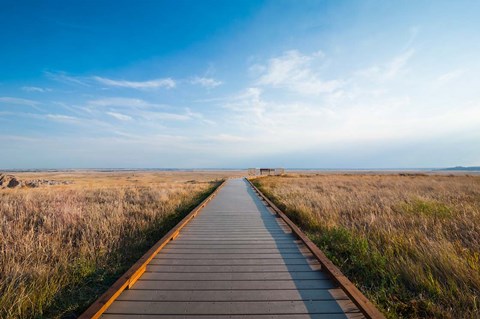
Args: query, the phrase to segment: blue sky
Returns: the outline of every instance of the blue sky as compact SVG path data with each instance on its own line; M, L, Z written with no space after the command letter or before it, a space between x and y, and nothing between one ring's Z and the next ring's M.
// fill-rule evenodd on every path
M1 1L0 20L0 168L179 167L214 168L273 166L305 168L362 168L441 167L456 165L480 165L480 1L237 1Z

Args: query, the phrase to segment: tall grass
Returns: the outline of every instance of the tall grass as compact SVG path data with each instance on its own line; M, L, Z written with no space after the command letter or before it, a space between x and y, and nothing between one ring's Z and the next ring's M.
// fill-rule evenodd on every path
M163 182L115 186L96 182L89 186L4 190L0 191L0 318L74 318L102 293L147 250L197 204L211 192L218 183L174 182Z
M480 311L480 177L465 176L335 175L267 177L254 181L278 206L286 212L351 280L391 318L479 318Z

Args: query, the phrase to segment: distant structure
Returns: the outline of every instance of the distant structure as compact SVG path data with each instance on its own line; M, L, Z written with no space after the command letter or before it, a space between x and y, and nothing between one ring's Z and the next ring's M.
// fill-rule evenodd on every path
M281 175L285 173L285 170L282 168L249 168L248 171L248 175L251 176L274 175Z

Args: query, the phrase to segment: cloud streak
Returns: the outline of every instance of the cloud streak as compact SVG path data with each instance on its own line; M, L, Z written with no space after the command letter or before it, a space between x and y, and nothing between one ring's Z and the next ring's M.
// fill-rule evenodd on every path
M52 91L52 90L48 88L44 88L32 86L23 86L21 89L26 92L34 92L41 93L48 92Z
M161 105L148 102L142 99L136 98L112 97L102 98L88 101L87 104L88 106L99 107L110 107L131 108L145 108L158 107L162 107Z
M9 104L21 105L28 106L36 106L40 104L38 101L36 101L28 99L11 97L0 97L0 103Z
M283 55L269 59L266 65L256 65L252 67L253 72L260 72L260 77L257 82L259 85L285 89L293 91L297 93L311 95L316 95L324 93L329 93L341 88L342 84L340 80L323 80L314 64L320 62L323 57L323 53L319 52L309 55L303 54L296 50L291 50L283 53Z
M45 71L44 73L46 77L52 80L63 83L71 85L83 86L84 87L89 87L90 85L86 82L89 80L83 77L77 77L69 75L65 72L62 71L56 72Z
M410 48L394 57L386 63L379 65L375 65L368 68L357 71L356 74L362 76L367 79L372 81L383 82L387 81L392 80L405 73L409 62L415 53L414 49Z
M129 121L133 119L132 117L127 115L115 112L107 112L105 113L116 119L122 121Z
M98 76L94 76L91 78L100 83L108 86L117 87L135 89L148 89L165 88L170 89L175 87L176 83L173 79L169 78L161 78L152 80L144 81L139 81L117 80Z
M190 81L191 84L203 86L203 87L211 89L220 86L224 82L214 79L215 78L201 77L195 76L197 77L192 78Z

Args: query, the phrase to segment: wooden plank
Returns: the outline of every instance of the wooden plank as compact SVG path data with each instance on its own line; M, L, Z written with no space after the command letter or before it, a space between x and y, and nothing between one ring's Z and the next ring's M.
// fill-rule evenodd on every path
M280 238L284 239L286 237L291 236L290 234L280 233L274 234L266 232L264 233L251 233L249 237L245 237L250 234L242 233L232 233L220 234L212 233L208 234L198 233L197 234L193 233L187 233L181 234L182 238L201 239L201 238L210 239L243 239L247 238L256 239L256 238L263 239L275 239Z
M139 290L154 290L158 289L173 290L244 290L246 289L251 290L296 289L329 289L338 287L329 279L327 280L289 280L267 281L254 280L250 281L169 281L157 281L143 280L141 277L134 286L134 289Z
M277 313L286 314L310 314L314 313L333 314L348 312L358 312L357 308L350 300L346 301L319 300L311 301L256 301L252 302L248 301L244 302L231 301L221 302L170 302L126 301L119 300L109 308L107 313L132 314L150 314L189 315L193 314L197 315L222 314L226 315L237 314L245 315L246 314L252 315ZM339 303L343 303L343 307L339 307Z
M237 241L246 240L247 237L250 240L262 240L281 241L286 239L289 237L285 238L268 236L261 236L263 237L257 236L246 237L244 236L217 236L219 235L211 236L192 236L188 235L182 236L184 235L180 234L179 239L186 240L192 240L199 241L208 240L212 240L220 242L227 241ZM290 240L294 240L293 234L290 239ZM286 235L289 236L291 235Z
M305 255L300 254L302 253L287 253L283 254L277 253L264 254L246 253L242 254L238 253L229 254L229 253L224 254L220 254L208 253L195 255L189 254L175 253L164 253L156 255L154 259L281 259L300 258Z
M270 248L258 248L254 247L248 248L215 248L211 247L207 248L182 248L178 247L170 247L163 250L162 254L174 253L179 254L188 254L192 255L199 254L216 254L220 255L229 254L246 254L250 253L259 254L279 254L302 253L309 253L308 249L304 248L290 247L292 248L280 248L276 247Z
M225 229L227 230L219 230L209 229L205 231L193 231L189 230L188 232L192 234L193 235L199 235L212 234L221 235L221 236L230 234L237 235L243 235L252 234L263 235L267 234L274 235L280 235L280 237L286 234L292 234L291 230L284 230L280 229L276 230L248 230L236 231ZM185 231L184 234L186 234Z
M211 272L207 273L203 272L192 272L188 273L180 272L150 272L142 274L142 280L177 281L207 281L218 280L227 281L231 280L238 281L244 280L248 281L275 280L325 280L330 278L323 273L318 271L302 272L295 272L285 271L283 272Z
M233 265L177 265L179 264L169 265L164 264L158 265L147 265L147 272L186 272L184 273L193 272L216 272L214 273L223 272L268 272L291 271L297 271L295 272L303 271L320 270L321 268L320 264L309 265L304 263L297 264L293 264L287 265L277 264Z
M289 301L312 300L348 300L347 295L337 296L342 291L340 289L304 290L299 290L295 289L289 290L234 290L228 291L216 290L201 290L197 291L185 290L176 291L162 290L134 290L127 290L116 300L133 301L169 301L173 302L178 301Z
M255 228L259 228L263 226L274 229L279 227L281 225L277 221L273 219L269 221L263 219L259 219L251 218L245 220L233 219L232 218L223 220L219 218L214 219L198 221L191 225L193 227L198 227L202 226L213 227L224 226L226 227L239 226L238 230L242 230L250 225Z
M199 230L212 229L222 229L241 230L258 229L277 230L282 229L283 225L273 222L266 224L264 222L257 225L250 224L242 226L236 225L232 225L231 223L227 223L220 225L215 221L208 222L204 223L198 220L195 223L193 221L186 226L185 229L195 229Z
M201 244L195 243L197 244L187 243L171 243L168 248L189 249L202 249L209 248L215 250L219 250L231 248L234 249L245 249L249 248L256 249L274 249L276 248L280 250L285 249L302 249L302 247L294 243L286 243L282 244L268 243L264 244L260 243L256 243L244 244L240 243L236 244L225 244L219 243Z
M186 259L164 258L157 258L153 259L147 267L154 265L193 265L191 266L200 265L217 265L221 266L232 265L230 266L239 265L321 265L318 261L312 258L304 258L300 257L298 258L291 258L287 259L281 258L258 258L254 259L242 258L244 259L236 258L230 258L226 259L216 258L208 258L202 259L196 258Z
M102 318L109 319L179 319L199 319L197 318L206 319L252 319L252 315L203 315L200 317L197 315L164 315L156 314L152 315L124 314L105 314ZM264 319L362 319L366 317L360 312L353 312L355 313L335 314L256 314L253 318Z
M189 239L181 237L176 240L176 243L194 243L198 244L213 243L221 244L240 243L246 244L253 243L272 243L276 244L289 243L296 242L294 236L287 236L289 237L274 239L259 239L245 238L229 239L225 239L221 240L208 238L202 239Z
M193 235L200 235L209 234L209 235L213 234L224 235L231 234L244 236L253 235L264 235L268 234L273 235L281 235L285 234L285 232L281 230L243 230L239 231L231 230L219 230L221 229L214 230L210 229L202 231L198 230L188 230L188 234Z

